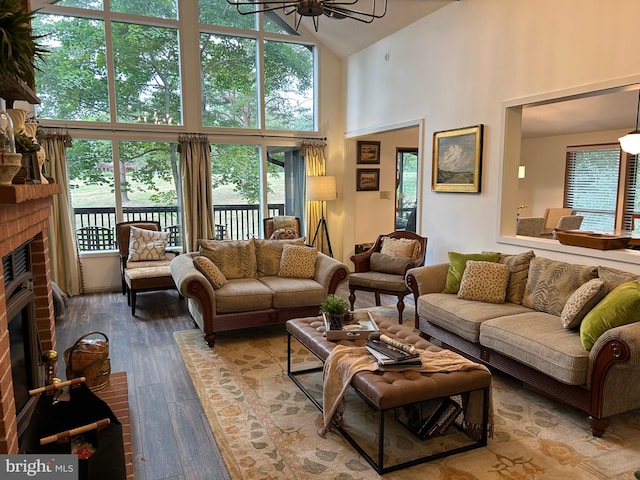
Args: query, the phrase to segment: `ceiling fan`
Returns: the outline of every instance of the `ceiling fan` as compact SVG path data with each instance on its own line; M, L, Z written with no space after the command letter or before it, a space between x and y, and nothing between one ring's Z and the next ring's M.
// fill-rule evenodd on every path
M291 0L278 2L261 0L227 0L228 4L235 6L240 14L245 15L279 10L286 15L295 14L295 27L297 31L303 17L312 17L315 31L318 32L319 17L323 15L336 19L350 19L365 23L372 23L374 19L381 18L387 13L387 0ZM367 5L361 10L353 8L359 1Z

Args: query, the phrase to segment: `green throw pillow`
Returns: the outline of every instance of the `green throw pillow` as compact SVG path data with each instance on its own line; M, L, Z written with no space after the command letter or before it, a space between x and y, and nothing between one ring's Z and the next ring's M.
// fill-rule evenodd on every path
M496 252L479 253L471 254L463 254L455 252L448 252L449 264L445 287L442 293L450 293L457 294L460 287L460 283L462 279L466 266L467 260L494 262L498 261L500 257L500 253Z
M640 281L632 281L622 284L615 288L586 315L580 325L580 335L582 344L586 350L591 350L598 338L609 329L627 324L633 323L640 320Z

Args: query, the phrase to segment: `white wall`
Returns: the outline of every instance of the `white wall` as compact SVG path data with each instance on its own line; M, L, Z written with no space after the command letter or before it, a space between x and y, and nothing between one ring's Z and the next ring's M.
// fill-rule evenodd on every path
M451 4L348 59L347 84L347 133L398 123L415 118L426 118L423 149L425 165L423 184L421 233L429 238L427 263L446 261L448 250L465 252L495 249L520 251L517 246L506 244L498 233L502 192L505 104L512 100L552 92L559 92L599 83L611 83L640 74L640 58L637 54L635 33L640 12L640 3L636 0L562 0L463 0ZM480 124L485 124L482 190L481 194L431 192L431 143L434 132ZM578 261L582 251L560 248L556 254L553 250L544 253L551 257ZM518 203L515 186L506 190L505 203ZM505 163L513 164L509 172L516 172L520 158L505 158ZM359 218L361 213L355 204L345 215ZM627 256L615 255L611 257L614 264L630 261ZM634 257L630 269L640 272L640 257Z

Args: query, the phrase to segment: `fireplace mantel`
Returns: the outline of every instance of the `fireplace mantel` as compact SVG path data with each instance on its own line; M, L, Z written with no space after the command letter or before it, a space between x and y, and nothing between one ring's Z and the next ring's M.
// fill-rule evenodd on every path
M48 224L54 195L62 191L61 186L57 184L0 185L0 258L6 256L25 243L31 241L31 268L34 278L34 301L36 322L43 351L56 348L55 328L50 273ZM0 453L18 454L18 445L16 415L12 380L9 337L4 282L0 280ZM4 272L0 269L0 276L4 277Z

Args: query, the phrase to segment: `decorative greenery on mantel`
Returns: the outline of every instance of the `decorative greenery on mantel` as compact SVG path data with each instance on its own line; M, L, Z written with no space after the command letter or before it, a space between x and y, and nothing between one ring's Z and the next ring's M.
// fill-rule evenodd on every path
M25 100L31 103L41 103L33 91L35 64L36 59L42 59L47 51L36 42L42 37L33 35L31 27L31 21L33 17L33 12L27 11L26 2L19 0L0 0L0 97L5 98L10 109L14 100Z

